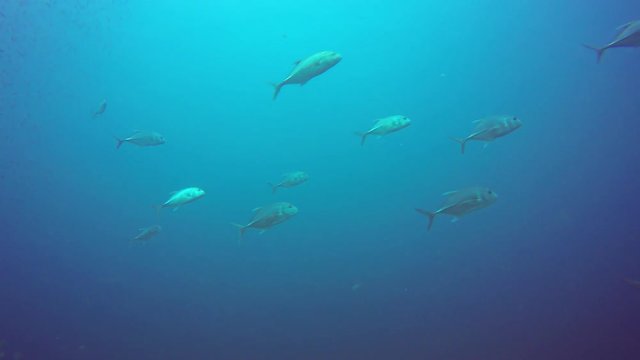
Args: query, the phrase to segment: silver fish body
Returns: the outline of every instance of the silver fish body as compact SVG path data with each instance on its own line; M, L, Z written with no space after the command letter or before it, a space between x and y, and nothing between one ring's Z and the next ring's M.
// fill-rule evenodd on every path
M154 225L149 227L139 229L140 233L131 240L138 241L146 241L156 236L162 231L162 227L158 225Z
M142 147L158 146L166 143L165 138L160 134L156 132L150 131L135 131L134 134L124 139L115 138L117 142L116 149L119 149L122 144L126 142Z
M422 209L416 209L416 211L428 217L429 221L427 229L431 229L435 216L441 214L445 214L453 216L457 218L461 217L471 212L487 207L492 204L497 200L497 194L490 189L485 187L481 187L477 186L444 193L445 199L442 206L437 211L430 211Z
M241 238L244 233L245 233L247 229L252 228L258 229L264 231L293 217L298 213L298 208L292 204L287 202L277 202L272 204L254 209L254 215L251 221L245 225L233 224L240 229L239 230Z
M470 135L463 139L453 138L454 141L458 142L461 146L461 152L464 154L466 143L471 140L478 141L490 142L498 138L509 134L518 129L522 126L522 121L515 116L509 115L501 115L497 116L492 116L474 121L475 127L474 131Z
M289 188L294 187L308 181L309 176L306 172L300 171L297 171L284 174L282 180L278 184L274 184L268 183L272 188L272 192L275 193L279 187L285 188Z
M583 44L586 47L596 52L597 58L597 62L600 62L605 51L612 48L631 47L640 47L640 20L635 20L617 27L618 33L614 40L608 44L601 47L597 47L589 45Z
M303 85L313 78L327 71L341 61L342 57L339 53L332 51L321 51L295 63L295 66L291 73L282 81L280 83L274 84L274 88L273 100L275 100L283 86L291 84L298 84Z
M370 135L377 135L381 136L386 135L398 131L407 127L411 124L411 120L407 117L402 115L394 115L386 117L376 120L376 121L373 127L367 131L363 133L357 133L355 134L361 137L361 145L364 145L366 138Z

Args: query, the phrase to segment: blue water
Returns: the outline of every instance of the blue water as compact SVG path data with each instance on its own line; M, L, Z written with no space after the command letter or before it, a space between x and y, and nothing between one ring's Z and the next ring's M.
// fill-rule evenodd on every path
M617 26L639 17L640 3L631 1L393 1L389 0L319 1L246 1L3 0L0 11L0 359L640 359L640 290L624 282L624 278L640 279L640 161L639 50L617 48L606 53L601 64L581 43L601 45L611 40ZM496 203L453 222L437 216L431 232L415 208L437 209L443 192L475 185L488 186L500 195ZM522 128L486 147L471 141L464 156L450 137L469 135L475 119L494 114L514 114L524 121ZM275 102L269 83L283 80L297 60L322 50L340 51L344 60L304 86L286 85ZM241 245L233 222L247 223L254 207L287 200L299 207L297 216L263 234L250 230ZM400 113L413 119L410 127L381 138L370 137L362 148L353 132L367 130L376 118ZM174 212L152 210L173 191L190 186L203 187L207 196ZM113 136L126 136L136 129L158 131L168 139L165 145L145 149L127 143L116 151ZM282 173L300 169L310 174L308 183L272 194L267 182L277 181ZM128 241L140 227L162 224L163 233L146 243ZM109 102L104 114L92 120L91 116L104 98Z

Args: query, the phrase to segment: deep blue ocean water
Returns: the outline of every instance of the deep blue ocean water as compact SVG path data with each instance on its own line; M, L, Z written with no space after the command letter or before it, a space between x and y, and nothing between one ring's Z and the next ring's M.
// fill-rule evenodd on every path
M640 279L640 144L640 52L636 49L612 49L596 64L595 54L580 44L603 45L613 38L617 26L640 17L640 3L632 1L442 1L392 0L316 1L246 1L2 0L0 10L0 359L640 359L640 290L623 279ZM446 216L437 217L431 231L414 208L437 209L443 192L475 185L488 186L500 195L496 203L452 223ZM322 50L340 51L344 60L304 86L286 85L275 102L269 82L282 81L295 61ZM524 121L522 128L488 145L470 142L464 155L450 138L469 135L475 119L494 114L514 114ZM253 208L277 201L290 201L300 209L295 217L263 234L250 230L240 245L234 223L247 223ZM399 113L412 118L411 126L389 136L368 139L363 147L353 132L369 129L375 119ZM153 210L175 190L191 186L203 187L207 196L174 212ZM116 151L114 137L128 136L136 129L159 131L168 139L163 146L143 148L127 143ZM277 181L284 172L300 169L310 174L308 183L272 194L267 182ZM148 242L130 242L139 227L161 224L163 232ZM91 117L103 98L109 103L103 116Z

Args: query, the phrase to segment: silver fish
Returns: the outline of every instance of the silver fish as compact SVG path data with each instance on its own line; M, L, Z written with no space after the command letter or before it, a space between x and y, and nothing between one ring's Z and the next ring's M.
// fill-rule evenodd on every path
M461 145L461 152L464 154L466 142L472 140L490 142L498 138L509 134L522 126L522 121L515 116L509 115L502 115L500 116L492 116L474 121L473 123L476 125L473 133L463 139L453 138L452 139Z
M101 115L105 112L107 107L107 102L105 98L100 104L97 110L94 112L93 117L94 118L95 118L100 115Z
M596 52L597 58L597 62L599 63L605 51L611 48L630 47L640 47L640 20L635 20L617 27L618 33L613 41L602 47L597 47L585 44L582 45Z
M428 228L430 230L436 215L443 214L451 215L458 218L468 213L488 206L494 203L497 198L497 194L490 189L485 187L472 187L448 192L441 194L446 197L442 207L435 211L430 211L417 208L416 211L428 217L429 221Z
M116 137L117 144L116 145L116 149L119 149L122 144L126 142L137 145L143 147L163 145L166 142L164 137L160 134L156 132L150 131L135 131L134 134L124 139L120 139Z
M130 240L135 241L139 241L137 240L144 241L149 240L154 237L158 235L162 230L162 227L158 225L154 225L146 228L141 228L139 229L140 233Z
M193 202L201 198L205 195L205 191L199 188L195 187L190 187L178 191L172 192L170 198L161 205L155 206L158 211L163 208L173 208L173 212L177 210L182 206Z
M361 145L364 145L367 136L372 135L386 135L400 130L407 127L411 124L411 120L407 117L402 115L393 115L380 119L376 120L374 126L369 130L363 133L357 133L355 134L361 137Z
M341 61L342 57L339 53L331 51L321 51L301 60L295 62L295 66L292 72L281 82L273 85L275 89L273 96L273 100L276 99L282 87L289 84L298 84L303 85L311 79L323 73Z
M274 184L268 183L272 188L272 192L275 193L279 187L286 188L290 188L296 186L305 182L309 179L309 175L302 171L297 171L284 174L282 180L278 184Z
M247 229L252 228L259 229L264 232L268 229L289 219L298 213L298 208L292 204L287 202L279 202L266 206L253 209L254 215L251 221L246 225L232 224L239 228L240 237L242 238Z

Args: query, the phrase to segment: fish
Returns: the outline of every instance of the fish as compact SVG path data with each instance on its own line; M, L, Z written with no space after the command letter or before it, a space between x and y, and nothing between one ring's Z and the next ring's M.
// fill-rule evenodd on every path
M361 137L360 145L364 145L367 136L372 135L386 135L400 130L407 127L411 124L411 120L407 117L402 115L393 115L381 119L377 119L373 127L369 130L363 133L361 132L356 132L356 135Z
M97 110L94 112L93 117L94 118L101 115L105 112L107 107L107 102L105 98L100 104Z
M305 84L311 79L325 72L334 66L342 60L341 54L333 51L321 51L301 60L296 61L294 69L291 72L283 81L273 84L274 88L273 100L275 100L283 86L291 84L300 84L301 86Z
M414 209L419 213L428 217L428 231L432 227L435 216L441 214L445 214L455 216L454 221L458 218L478 209L484 208L494 203L497 199L497 194L490 189L485 187L476 186L444 193L442 195L446 197L441 208L435 211L430 211L418 208Z
M277 184L268 183L272 188L272 193L275 193L279 187L286 188L290 188L301 184L305 182L309 179L309 175L302 171L297 171L284 174L282 180Z
M149 240L154 237L158 235L162 230L162 227L158 225L153 225L153 226L137 229L141 232L138 235L131 239L131 241L144 241Z
M474 132L465 138L462 139L458 138L451 138L461 145L461 153L464 154L466 143L471 140L490 142L498 138L509 134L518 129L522 126L522 121L515 116L509 115L501 115L497 116L492 116L477 120L474 121L475 127Z
M597 63L600 63L603 55L605 51L612 48L629 47L640 47L640 20L634 20L622 25L617 28L618 32L614 40L608 44L601 47L592 46L584 43L583 46L596 52L597 58Z
M277 202L266 206L253 209L254 215L250 222L246 225L242 225L233 223L232 225L236 226L239 230L239 234L241 239L246 231L250 228L258 229L262 232L295 216L298 212L298 208L289 202Z
M640 288L640 281L638 280L628 278L624 278L624 281L631 286L638 288Z
M197 200L201 198L205 195L205 191L197 187L190 187L178 191L172 192L170 198L162 204L155 207L158 211L163 208L172 208L175 212L182 206L188 204Z
M126 138L122 139L115 137L117 142L116 149L119 149L123 143L127 142L133 144L143 147L156 146L160 145L165 144L165 138L160 134L156 132L150 131L135 131L132 135Z

